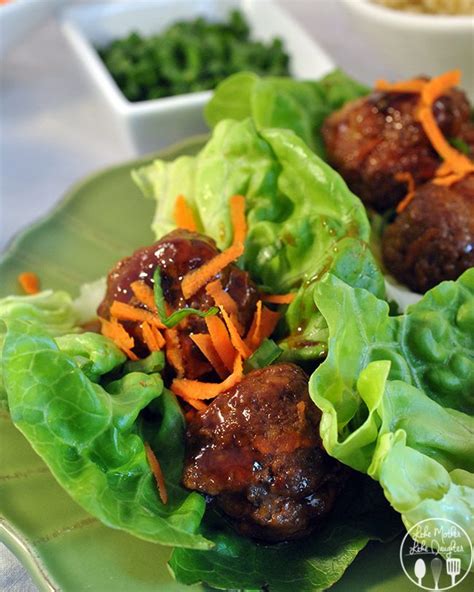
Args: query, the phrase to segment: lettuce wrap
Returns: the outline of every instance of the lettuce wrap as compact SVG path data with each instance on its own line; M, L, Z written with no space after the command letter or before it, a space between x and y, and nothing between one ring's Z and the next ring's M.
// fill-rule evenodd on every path
M152 227L158 240L175 227L174 216L175 200L178 195L184 195L203 233L213 238L221 249L228 247L233 239L229 209L229 197L235 194L245 195L248 229L242 265L263 290L278 293L297 291L297 298L288 308L280 327L281 346L288 360L315 360L326 352L327 330L325 322L315 307L312 293L319 277L330 269L343 280L371 291L380 297L384 297L383 278L367 246L371 228L361 202L349 190L341 177L309 149L300 137L290 130L276 129L257 130L251 119L241 121L225 120L217 125L210 140L196 157L183 156L172 162L158 160L135 171L133 177L146 196L156 200L156 211Z
M379 488L365 478L352 481L323 529L309 539L278 545L265 546L240 536L214 511L204 513L206 504L202 495L185 491L180 484L183 464L185 419L174 394L164 388L160 373L164 365L163 353L157 352L142 360L131 362L108 338L92 333L68 333L53 337L38 323L11 315L1 323L7 328L2 351L2 369L12 420L47 464L55 477L77 503L108 526L121 529L146 540L176 547L169 564L177 579L185 584L203 580L219 588L258 588L269 583L272 590L324 590L339 579L347 567L369 540L386 540L400 530L399 521L383 498ZM149 444L160 459L169 498L166 506L161 500L146 458L145 441ZM48 293L33 298L43 305L49 300L50 311L61 305L62 294Z
M407 529L423 519L450 519L474 538L474 270L470 268L456 281L443 282L425 294L419 302L409 307L405 315L390 317L387 303L365 290L351 287L329 273L315 288L315 300L329 327L329 354L310 379L310 394L323 413L320 430L325 448L332 456L379 481L388 500L401 515ZM463 567L469 568L470 555L463 556Z

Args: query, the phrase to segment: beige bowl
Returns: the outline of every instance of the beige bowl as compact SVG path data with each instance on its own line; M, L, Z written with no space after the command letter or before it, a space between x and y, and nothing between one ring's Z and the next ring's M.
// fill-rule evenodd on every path
M404 12L377 5L370 0L342 0L357 31L367 39L368 51L378 51L401 79L424 74L434 76L451 69L460 68L462 72L461 86L468 94L471 100L474 100L474 17L470 16L430 15Z

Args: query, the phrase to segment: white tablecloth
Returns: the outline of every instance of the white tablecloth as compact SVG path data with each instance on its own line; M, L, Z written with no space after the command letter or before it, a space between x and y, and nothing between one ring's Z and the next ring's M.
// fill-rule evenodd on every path
M0 65L1 110L0 129L0 252L18 231L49 211L73 182L98 169L134 156L118 134L111 117L97 97L91 84L65 40L54 18L50 18L13 49ZM392 76L381 60L354 31L339 0L278 0L327 51L342 68L361 81L370 82L378 76ZM20 565L6 548L0 544L0 590L6 592L34 592L36 588Z

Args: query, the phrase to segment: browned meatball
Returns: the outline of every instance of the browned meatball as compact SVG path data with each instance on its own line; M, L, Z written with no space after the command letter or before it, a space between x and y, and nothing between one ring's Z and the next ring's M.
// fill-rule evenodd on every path
M407 193L406 183L395 180L396 173L410 172L418 186L432 178L440 163L440 158L432 147L420 123L415 120L418 98L417 94L373 92L370 96L349 103L326 119L322 131L329 162L343 177L351 189L368 206L382 212L395 206ZM474 127L470 120L470 105L464 93L457 89L452 89L433 103L433 113L443 134L448 138L458 137L465 140L474 149Z
M423 293L444 280L455 280L463 271L474 265L474 175L472 174L450 187L439 186L433 183L428 183L417 189L415 196L406 208L384 232L382 247L384 262L389 272L401 282L417 292Z
M153 277L156 267L160 266L161 282L166 303L174 310L189 307L207 311L215 303L203 287L187 301L184 297L181 288L181 280L189 272L200 267L219 253L214 241L210 238L194 232L179 229L170 233L152 245L139 249L130 256L119 261L108 275L106 296L98 308L98 315L104 318L109 318L109 309L114 300L135 304L134 297L129 284L140 279L153 287ZM258 291L248 274L232 263L216 275L223 287L238 304L239 323L246 329L250 326L258 297ZM213 371L213 369L191 339L188 334L207 332L204 319L192 315L178 326L180 346L185 369L185 376L192 379L197 378ZM139 340L141 334L132 331L134 337Z
M249 373L237 386L216 398L205 412L190 422L187 438L187 456L183 478L185 487L214 496L217 504L233 521L240 532L255 538L271 541L287 540L305 535L331 510L338 490L344 481L346 469L323 451L318 429L321 413L309 398L307 375L298 367L291 364L279 364Z

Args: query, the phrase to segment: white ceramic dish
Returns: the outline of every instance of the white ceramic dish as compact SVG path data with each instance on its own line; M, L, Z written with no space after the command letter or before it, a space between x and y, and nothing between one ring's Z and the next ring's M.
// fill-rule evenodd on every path
M225 19L232 8L239 8L245 15L251 27L252 37L265 41L277 36L283 39L285 46L291 57L291 74L298 78L319 78L335 66L325 53L286 12L270 0L138 0L104 5L87 5L66 9L62 14L62 28L84 66L91 76L99 92L107 102L120 127L138 154L153 151L190 135L204 132L207 128L203 119L202 110L211 93L202 92L134 103L128 101L120 91L98 55L95 47L102 46L114 39L123 37L135 30L145 35L157 34L179 19L192 19L199 15L212 20Z
M10 0L5 4L0 6L0 57L2 57L17 43L23 38L33 29L49 16L59 5L65 2L65 0Z
M474 17L470 16L430 15L405 12L384 7L369 0L343 0L358 32L368 40L368 50L378 51L400 77L406 78L422 74L435 75L459 67L463 74L461 86L473 101L474 99Z

